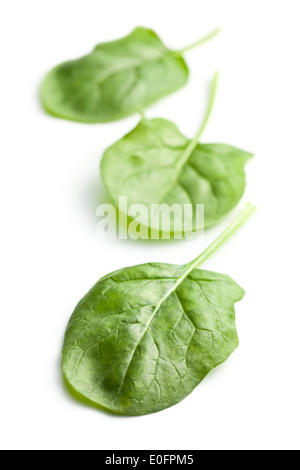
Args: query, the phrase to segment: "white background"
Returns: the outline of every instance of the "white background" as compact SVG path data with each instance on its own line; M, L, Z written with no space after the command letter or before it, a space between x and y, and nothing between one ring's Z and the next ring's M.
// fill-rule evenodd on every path
M0 109L1 271L0 341L1 381L0 448L5 449L161 449L299 449L300 388L299 359L300 308L299 303L299 174L300 166L299 133L300 85L299 48L300 43L299 0L153 0L149 1L133 0L11 0L0 5L1 91ZM158 414L139 418L112 417L75 401L63 388L60 366L60 356L65 328L75 305L100 277L121 267L152 261L185 263L200 252L199 242L152 243L97 239L95 211L103 192L99 172L100 159L105 148L133 128L139 120L136 116L110 125L85 125L54 119L44 113L39 104L38 89L44 74L56 63L87 53L99 42L123 36L138 25L154 28L171 49L184 47L219 26L224 27L221 37L185 55L192 71L189 86L147 110L147 116L173 119L187 136L193 136L204 113L209 81L217 69L223 71L215 111L203 138L207 142L225 142L256 153L256 158L247 166L248 184L245 202L251 200L259 209L254 218L206 264L206 268L231 275L245 288L247 295L237 307L237 322L241 345L229 361L215 371L182 404ZM206 245L223 229L222 224L206 233Z

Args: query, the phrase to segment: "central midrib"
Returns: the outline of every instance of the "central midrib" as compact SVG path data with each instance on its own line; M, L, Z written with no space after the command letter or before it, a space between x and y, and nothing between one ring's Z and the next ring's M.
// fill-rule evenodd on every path
M187 145L185 150L175 166L175 169L177 169L174 179L172 183L163 195L157 204L161 204L165 201L164 200L168 194L174 187L175 185L179 183L179 180L182 169L184 165L188 163L192 155L196 148L199 144L198 139L194 138L196 139L190 141ZM206 178L200 174L201 173L197 171L200 177Z
M128 365L121 384L119 392L118 392L114 401L116 401L120 395L128 373L130 367L135 354L138 348L142 342L145 336L148 331L155 316L158 312L166 300L176 291L179 286L186 278L199 264L199 260L198 259L188 265L186 270L183 275L179 278L175 284L166 294L159 303L155 309L149 320L146 325L142 335L138 343L135 347L130 357Z

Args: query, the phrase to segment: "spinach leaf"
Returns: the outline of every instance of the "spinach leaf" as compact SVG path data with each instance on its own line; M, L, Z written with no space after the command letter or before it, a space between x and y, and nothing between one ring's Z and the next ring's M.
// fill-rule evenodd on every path
M101 279L83 299L76 308L67 328L63 350L63 372L69 386L75 391L92 402L115 412L128 415L142 415L160 411L178 403L191 393L210 371L225 361L238 346L238 338L236 329L234 304L243 298L245 292L230 277L198 269L201 264L250 217L255 208L249 204L232 225L196 260L184 266L180 266L152 263L120 270Z
M197 226L196 209L196 204L205 204L205 227L213 226L236 206L243 195L246 184L244 165L254 155L224 144L202 144L198 143L209 119L214 103L218 78L218 73L213 82L212 91L208 109L203 123L196 137L191 141L184 137L172 122L161 119L148 120L144 117L139 125L129 134L112 146L105 152L101 166L102 179L107 190L114 203L118 207L120 197L127 196L129 206L136 204L144 204L148 209L147 219L140 218L143 226L162 232L162 222L151 216L151 205L158 204L179 205L183 208L179 214L180 220L175 217L170 221L170 227L171 233L178 231L178 227L185 227L185 232L194 231L204 227ZM189 220L181 220L185 204L192 204L193 212Z
M185 51L202 43L216 35L218 30L188 48L176 52L166 48L157 35L151 30L139 27L126 37L112 42L100 44L88 55L80 59L66 62L54 68L46 77L42 85L41 98L45 109L52 115L71 120L90 123L107 122L117 120L132 114L150 105L162 97L178 90L186 84L189 72L182 55Z

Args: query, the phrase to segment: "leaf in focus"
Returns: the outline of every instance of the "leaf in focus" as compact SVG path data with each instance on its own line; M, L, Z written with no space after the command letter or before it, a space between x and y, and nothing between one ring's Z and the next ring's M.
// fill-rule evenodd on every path
M197 269L190 271L189 266L178 266L159 264L147 264L121 270L100 280L78 305L68 325L63 351L63 372L68 383L72 388L91 401L117 413L131 415L142 415L157 412L177 404L193 391L210 371L228 359L239 343L236 330L234 304L244 296L244 292L232 279L227 276Z

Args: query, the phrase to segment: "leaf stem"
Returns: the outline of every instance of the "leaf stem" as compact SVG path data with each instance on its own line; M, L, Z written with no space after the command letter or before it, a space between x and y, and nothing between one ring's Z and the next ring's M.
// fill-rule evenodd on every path
M190 273L194 269L198 268L218 250L234 233L244 225L247 221L256 211L256 207L252 204L248 203L245 208L229 227L224 231L222 235L215 240L205 251L190 264Z
M197 143L202 135L208 123L214 107L219 79L220 73L218 72L217 71L212 82L210 96L208 107L203 121L200 129L196 137Z
M219 78L219 72L217 72L214 77L213 81L212 81L210 97L208 107L203 121L200 128L195 137L187 148L182 157L179 161L180 167L187 161L198 144L201 137L207 125L211 115L214 106Z
M146 116L143 108L139 106L136 106L136 111L140 116L142 120L146 119Z
M192 44L178 51L175 53L182 54L199 46L212 39L218 35L221 31L221 28L218 28L203 38Z

